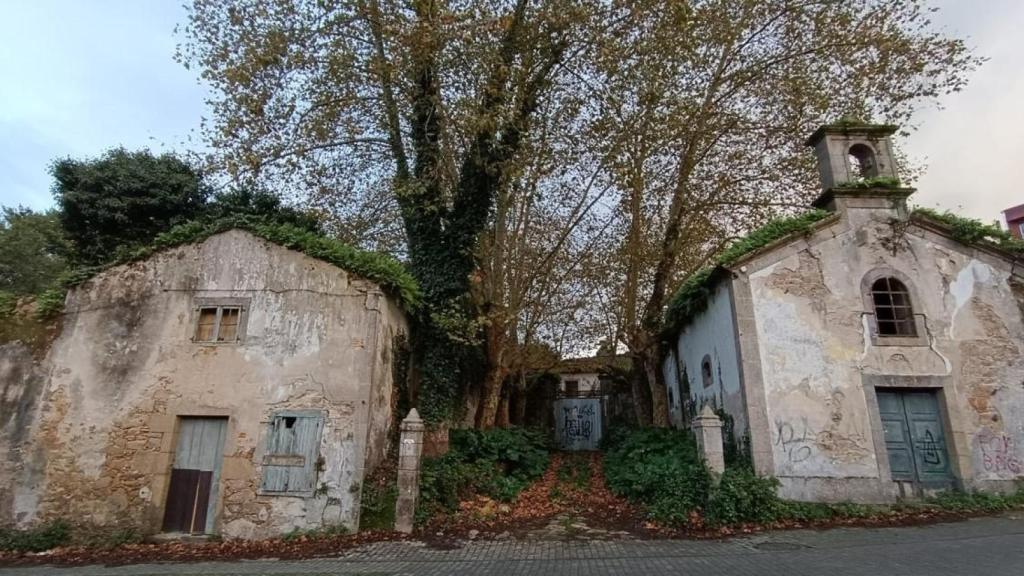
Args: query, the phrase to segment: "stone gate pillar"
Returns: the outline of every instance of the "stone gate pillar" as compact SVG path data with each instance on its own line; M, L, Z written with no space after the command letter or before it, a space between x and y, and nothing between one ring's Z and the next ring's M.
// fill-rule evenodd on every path
M404 533L411 533L414 526L414 520L419 490L419 477L423 444L424 424L417 411L414 407L400 425L400 436L397 485L398 495L396 503L395 530Z
M725 469L723 440L722 435L722 422L709 405L705 405L701 412L693 421L692 425L696 438L698 448L710 471L715 475L720 475Z

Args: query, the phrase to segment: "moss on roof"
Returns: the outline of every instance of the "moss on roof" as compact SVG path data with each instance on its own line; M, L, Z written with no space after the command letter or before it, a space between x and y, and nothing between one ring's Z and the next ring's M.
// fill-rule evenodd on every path
M686 279L674 295L666 310L664 334L669 335L675 334L690 320L705 309L716 279L714 273L719 266L728 267L745 256L792 234L809 232L817 223L833 213L820 210L814 210L794 217L775 220L731 245L716 258L713 264L701 269ZM911 216L934 222L946 228L952 238L967 245L980 245L998 249L1014 254L1024 254L1024 240L1016 238L996 224L986 224L978 220L957 215L948 211L940 212L926 208L915 208Z
M665 334L675 334L691 319L705 309L715 283L714 271L719 267L727 267L762 248L791 235L809 232L819 222L834 214L823 210L812 210L796 216L777 219L754 231L745 237L731 244L714 259L712 264L701 269L687 278L673 296L666 310L664 330Z
M984 223L979 220L960 216L948 211L939 212L931 209L918 207L913 210L912 216L935 222L947 228L952 238L967 245L978 244L1003 250L1015 254L1024 254L1024 241L1014 237L1007 231L1002 229L996 223L988 224Z
M378 283L385 292L397 298L408 311L418 310L421 300L420 290L416 281L400 262L388 255L354 248L344 243L295 226L252 217L234 217L211 222L195 221L177 226L158 236L148 245L120 254L112 261L102 266L75 270L61 279L60 286L43 293L51 296L48 300L61 303L58 307L48 306L40 310L40 317L51 316L61 311L65 294L68 289L84 282L102 271L115 266L145 259L162 250L203 241L214 235L234 229L243 230L267 241L329 263L360 277Z

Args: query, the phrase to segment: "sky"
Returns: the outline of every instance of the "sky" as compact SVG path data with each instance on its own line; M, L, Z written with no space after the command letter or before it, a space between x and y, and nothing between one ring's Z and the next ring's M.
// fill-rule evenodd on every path
M0 204L43 209L53 205L48 167L55 158L92 158L113 147L183 150L200 145L196 133L205 110L204 92L195 75L173 60L176 42L175 25L185 21L181 0L0 0L0 123ZM913 122L918 129L900 145L927 170L918 181L914 204L950 210L987 221L999 220L1001 210L1024 202L1017 169L1024 156L1024 3L1019 0L940 0L932 3L941 9L934 19L943 30L966 38L979 55L989 58L963 92L944 98L941 109L922 109Z

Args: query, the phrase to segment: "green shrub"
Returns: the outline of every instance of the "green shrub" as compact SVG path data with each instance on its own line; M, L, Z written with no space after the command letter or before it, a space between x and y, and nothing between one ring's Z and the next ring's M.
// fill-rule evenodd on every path
M464 462L492 462L498 465L503 476L511 477L529 482L541 476L547 468L549 459L547 435L542 431L518 427L483 430L455 430L450 433L450 444L454 452L462 455Z
M67 290L62 288L52 288L43 292L37 297L35 315L37 319L42 320L51 318L62 312L67 294Z
M723 473L719 483L711 491L705 511L705 520L712 525L724 525L745 522L765 523L775 521L784 510L776 493L779 483L777 479L770 477L760 477L747 467L729 468Z
M8 318L14 314L17 303L17 296L10 292L0 290L0 318Z
M390 482L384 487L375 483L364 483L361 497L360 530L390 530L394 527L395 519L395 509L397 498L397 488L394 482Z
M671 525L682 525L687 523L691 512L703 507L709 495L711 480L697 449L691 433L659 428L645 428L630 431L623 437L613 438L605 459L604 469L607 485L612 492L644 506L652 519Z
M70 526L61 519L35 528L25 530L7 529L0 529L0 550L20 552L41 552L70 543L71 533Z
M513 501L521 491L543 474L549 463L548 443L546 435L540 431L514 427L485 430L454 430L450 432L450 452L438 458L425 458L421 467L419 504L417 508L417 521L421 522L440 513L453 513L461 500L476 495L483 495L505 502Z

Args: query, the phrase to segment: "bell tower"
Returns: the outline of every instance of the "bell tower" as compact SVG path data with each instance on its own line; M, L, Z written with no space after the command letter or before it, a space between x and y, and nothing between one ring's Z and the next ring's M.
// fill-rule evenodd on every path
M808 138L806 145L813 148L817 160L822 188L822 195L812 204L816 207L834 210L865 204L862 202L850 203L853 198L868 200L888 199L894 200L905 207L905 199L915 190L901 186L892 148L890 136L898 130L896 126L843 121L821 127Z

